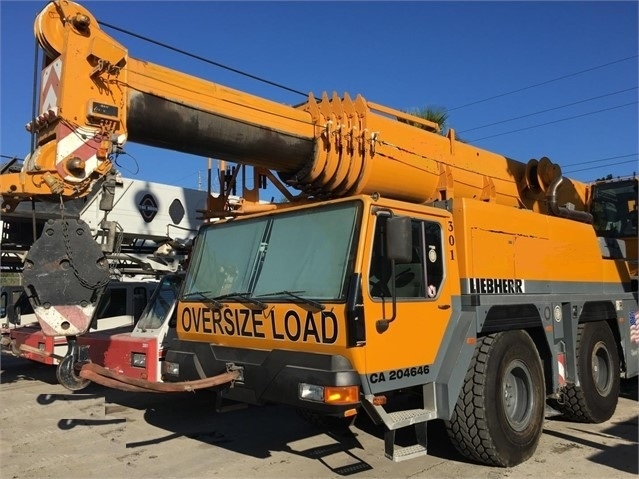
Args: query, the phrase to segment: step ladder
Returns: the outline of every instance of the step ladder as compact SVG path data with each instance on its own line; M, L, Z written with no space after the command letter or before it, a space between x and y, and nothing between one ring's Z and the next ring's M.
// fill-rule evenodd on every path
M424 385L424 404L422 408L401 410L388 413L383 406L373 404L374 396L366 397L365 409L376 423L383 423L386 427L384 437L385 456L395 462L406 460L427 455L427 422L438 418L434 398L434 384ZM409 446L400 446L396 444L396 432L400 429L411 426L415 429L416 443Z

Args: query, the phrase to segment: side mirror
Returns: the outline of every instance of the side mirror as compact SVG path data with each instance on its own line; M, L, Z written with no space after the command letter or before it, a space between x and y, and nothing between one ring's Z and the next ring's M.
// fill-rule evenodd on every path
M7 306L5 310L6 317L8 322L16 326L21 325L21 310L19 305L12 304Z
M412 259L412 233L411 218L402 216L395 216L388 219L386 225L386 254L388 259L397 263L411 263Z
M391 290L392 314L390 318L382 318L376 322L376 328L379 333L383 333L388 329L391 322L395 320L397 312L396 305L396 296L395 267L396 263L411 263L412 259L412 226L410 217L398 216L390 216L386 222L386 249L385 254L387 259L391 262L391 270L392 286Z

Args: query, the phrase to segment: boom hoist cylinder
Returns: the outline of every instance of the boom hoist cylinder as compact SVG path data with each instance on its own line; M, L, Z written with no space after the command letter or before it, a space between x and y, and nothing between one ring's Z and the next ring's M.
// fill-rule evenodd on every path
M76 198L88 194L93 183L112 170L112 157L127 141L245 164L275 172L284 183L301 191L306 198L329 198L364 193L417 203L468 197L555 215L566 203L574 206L562 211L584 210L586 201L586 185L562 178L560 169L546 158L522 163L456 140L454 130L443 136L436 124L357 97L323 94L320 100L310 94L306 102L297 106L285 105L130 57L126 48L105 33L89 11L72 1L58 0L47 5L35 20L34 31L46 57L42 73L39 115L26 126L36 137L36 149L24 164L23 172L0 175L3 210L11 210L17 202L27 198ZM49 271L65 270L64 282L88 290L72 302L95 305L96 298L88 285L101 283L100 279L83 280L81 276L94 277L103 266L99 259L90 263L89 271L79 274L75 268L69 268L69 252L63 252ZM50 308L55 300L41 300L47 287L31 285L39 320L47 322L53 334L71 334L50 321L41 306L46 302ZM80 334L89 327L90 315L75 324L72 334ZM37 241L53 241L45 235ZM58 239L57 244L70 244Z

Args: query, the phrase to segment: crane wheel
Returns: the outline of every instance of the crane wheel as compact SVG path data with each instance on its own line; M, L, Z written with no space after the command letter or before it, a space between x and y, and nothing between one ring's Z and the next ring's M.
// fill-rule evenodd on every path
M61 361L56 370L56 376L60 384L64 386L67 389L73 391L78 391L87 387L91 381L80 377L76 374L75 369L76 362L74 355L68 353Z
M604 321L599 321L579 324L577 335L577 369L580 385L570 384L564 391L564 397L562 401L553 401L549 404L555 409L561 412L565 418L576 422L591 423L601 423L611 418L615 411L618 401L620 382L620 361L617 346L609 325Z
M465 381L450 420L446 422L449 437L456 448L463 456L481 463L493 466L510 467L522 463L533 455L542 433L545 407L544 377L540 358L533 342L528 334L522 331L507 331L479 338Z

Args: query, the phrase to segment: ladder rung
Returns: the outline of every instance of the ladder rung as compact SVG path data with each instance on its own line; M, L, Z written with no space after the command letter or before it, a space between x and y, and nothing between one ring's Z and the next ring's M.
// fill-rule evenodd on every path
M421 456L427 455L427 422L414 423L417 443L410 446L400 447L395 444L395 430L385 430L385 453L386 457L396 462L410 459Z

